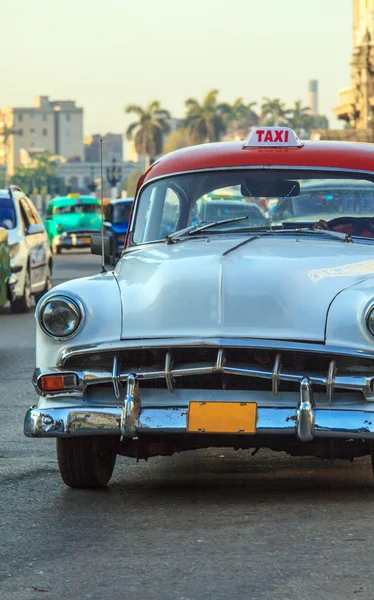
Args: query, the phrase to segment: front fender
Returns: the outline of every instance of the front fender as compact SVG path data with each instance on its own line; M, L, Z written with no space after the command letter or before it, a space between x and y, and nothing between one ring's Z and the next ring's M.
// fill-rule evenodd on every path
M112 272L111 272L65 282L55 287L43 297L36 307L35 315L37 322L36 347L36 366L43 369L49 369L55 367L61 354L64 350L89 344L93 345L100 342L119 342L121 329L121 309L120 294L117 282ZM64 294L64 292L76 296L83 304L85 313L83 326L75 336L65 341L55 340L44 333L39 324L38 318L40 305L49 297L59 294Z
M370 333L366 324L366 315L371 306L374 306L374 279L371 278L345 289L335 297L330 306L327 317L325 343L329 345L354 349L358 350L374 352L374 338Z

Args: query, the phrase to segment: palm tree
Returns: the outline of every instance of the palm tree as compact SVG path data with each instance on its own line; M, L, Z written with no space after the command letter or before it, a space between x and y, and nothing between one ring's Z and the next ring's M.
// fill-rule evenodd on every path
M125 109L126 113L133 113L137 115L138 119L129 125L126 135L129 140L134 138L136 152L141 156L146 157L146 168L148 168L152 159L161 154L163 150L164 136L170 129L167 120L170 119L170 112L162 108L159 101L155 100L144 109L140 106L131 104L127 105Z
M252 127L259 123L259 117L254 108L257 103L253 102L247 104L243 103L243 98L239 97L230 108L229 123L232 135L234 137L238 136L242 139L247 137Z
M290 115L287 119L289 126L296 131L299 136L303 132L308 132L311 128L313 124L313 118L308 107L302 107L302 100L294 101L294 106L290 111Z
M261 113L260 120L263 125L274 126L284 125L287 121L287 117L290 111L286 107L284 103L278 98L273 99L265 97L261 106Z
M219 141L226 130L227 126L227 119L230 112L230 108L228 104L218 103L217 98L219 91L215 89L207 93L201 105L195 98L189 98L185 103L187 110L184 123L192 141L196 144Z

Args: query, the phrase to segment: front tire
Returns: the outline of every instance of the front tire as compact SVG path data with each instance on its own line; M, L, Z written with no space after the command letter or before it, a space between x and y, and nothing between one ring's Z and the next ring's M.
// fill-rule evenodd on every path
M29 270L27 269L25 274L25 278L23 294L21 297L17 298L11 302L11 312L17 314L22 313L26 313L30 311L32 304L31 284Z
M59 470L62 479L67 486L74 488L101 488L107 485L112 475L114 469L116 458L116 453L114 449L114 439L110 436L89 436L85 437L63 438L57 438L56 443L56 447Z

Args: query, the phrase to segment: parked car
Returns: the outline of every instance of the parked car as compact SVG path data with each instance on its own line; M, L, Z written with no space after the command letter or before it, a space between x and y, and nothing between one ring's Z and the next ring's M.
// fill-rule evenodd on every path
M32 295L37 302L52 286L51 280L52 270L52 258L47 235L41 218L32 202L21 189L15 186L10 186L8 190L0 190L0 227L7 229L10 254L11 271L17 278L15 285L15 298L11 299L11 310L15 313L28 312L32 305Z
M8 239L8 233L4 227L0 227L0 308L6 305L8 301L13 302L15 299L15 286L17 279L15 275L11 273Z
M327 194L333 179L351 195L366 185L369 204L374 200L374 149L372 145L313 141L301 142L290 128L255 128L246 142L203 144L163 156L143 175L138 185L126 246L114 270L64 283L51 290L37 306L37 364L33 379L38 402L25 414L25 435L57 438L57 454L61 478L71 487L94 487L108 484L118 454L138 459L205 447L266 448L295 455L309 455L331 460L370 455L374 465L374 257L374 225L369 214L357 214L355 202L342 216L330 220L323 206L318 203L293 225L287 216L258 226L247 219L248 198L280 204L290 199L308 202L311 182L317 182ZM244 208L233 216L208 223L190 224L204 195L236 186ZM92 252L101 253L101 236L92 236ZM110 237L103 239L106 255L116 252ZM338 228L349 220L354 233L340 232ZM165 237L166 215L169 229Z
M48 206L45 224L53 254L60 254L63 248L68 250L74 248L86 248L90 246L91 234L96 232L102 228L102 221L100 203L96 198L89 196L81 196L78 194L70 194L65 197L60 197L52 199Z
M111 201L106 208L106 218L103 224L106 235L107 234L115 236L119 251L123 249L124 244L128 227L129 220L133 203L133 198L128 198L124 199L119 199Z
M247 217L246 221L243 220L243 226L247 226L249 222L253 226L265 226L267 222L264 214L257 204L253 203L244 203L246 202L235 200L209 200L202 203L199 213L201 221L205 222L234 217Z

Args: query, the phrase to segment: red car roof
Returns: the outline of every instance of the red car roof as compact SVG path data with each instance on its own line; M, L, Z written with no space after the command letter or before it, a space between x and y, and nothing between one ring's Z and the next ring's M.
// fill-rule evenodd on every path
M226 142L203 144L175 151L164 156L152 165L144 176L143 183L158 177L175 173L201 169L252 166L272 166L318 167L357 170L374 172L374 145L361 143L318 141L308 141L301 147L280 147L276 148L252 147L243 148L243 142Z

